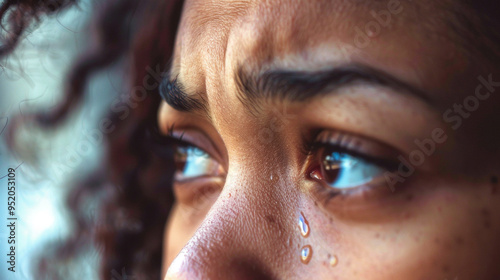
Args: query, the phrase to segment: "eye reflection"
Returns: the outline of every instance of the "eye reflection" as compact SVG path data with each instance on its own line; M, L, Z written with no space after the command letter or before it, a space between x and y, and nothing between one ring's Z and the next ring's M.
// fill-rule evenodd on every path
M330 186L337 189L345 189L363 185L383 175L386 169L375 164L367 161L361 158L341 151L337 151L335 147L326 147L319 150L320 159L319 170L313 171L312 176L316 178L320 177Z
M220 164L215 160L207 153L201 149L195 146L187 145L177 147L174 160L175 160L176 171L175 176L175 181L183 181L193 179L200 177L209 176L216 176L220 174Z

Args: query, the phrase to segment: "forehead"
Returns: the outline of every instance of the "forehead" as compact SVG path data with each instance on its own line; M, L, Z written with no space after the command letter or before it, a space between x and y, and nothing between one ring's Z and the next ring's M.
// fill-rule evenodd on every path
M394 0L372 1L350 0L225 1L187 0L185 5L175 49L172 71L189 91L207 95L209 100L215 101L226 93L235 92L234 77L239 66L260 70L270 67L292 68L298 70L315 70L353 61L362 61L392 73L423 88L434 88L438 92L444 81L452 82L448 71L436 72L436 69L447 69L452 61L460 63L459 52L447 27L445 3L437 1L432 2L422 1Z

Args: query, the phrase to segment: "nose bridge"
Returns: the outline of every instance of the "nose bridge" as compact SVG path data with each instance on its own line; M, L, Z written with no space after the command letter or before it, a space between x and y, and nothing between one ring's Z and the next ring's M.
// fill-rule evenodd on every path
M173 262L167 273L167 279L271 279L275 278L269 271L273 270L269 265L271 260L279 260L286 261L286 252L290 249L292 241L291 231L286 229L291 228L291 207L287 207L283 202L281 189L284 182L279 182L278 176L257 178L241 172L236 172L228 177L223 191L194 235Z

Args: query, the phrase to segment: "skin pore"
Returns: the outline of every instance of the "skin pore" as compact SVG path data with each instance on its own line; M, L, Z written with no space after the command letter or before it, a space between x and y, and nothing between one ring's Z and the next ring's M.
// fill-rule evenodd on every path
M500 197L497 186L500 135L494 133L500 121L495 109L499 102L493 81L487 87L478 77L500 82L500 73L493 63L461 45L460 37L451 29L453 3L446 1L353 1L344 0L222 1L188 0L185 4L176 42L169 85L175 85L198 105L187 108L163 102L158 117L162 132L202 150L204 163L202 171L180 169L179 181L174 184L176 202L165 227L163 275L168 279L495 279L500 275L497 264L500 259ZM397 173L401 156L406 159L426 139L435 139L434 148L408 177ZM322 163L328 155L340 157L344 165L352 158L363 171L349 174L349 164L340 175L326 170ZM303 237L298 226L301 214L308 223L309 232ZM480 84L479 106L468 112ZM386 182L386 171L401 179L393 185ZM311 248L305 261L301 261L301 249L308 244ZM391 15L380 23L372 13ZM317 91L312 91L319 82L327 83ZM292 99L290 91L300 96ZM443 116L450 108L453 113Z

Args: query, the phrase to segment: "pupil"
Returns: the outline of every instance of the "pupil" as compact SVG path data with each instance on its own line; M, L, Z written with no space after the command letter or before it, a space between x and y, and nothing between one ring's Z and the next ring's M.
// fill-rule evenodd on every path
M330 184L335 182L337 179L341 171L342 165L342 163L341 154L337 152L330 152L332 153L327 153L323 160L322 161L321 167L322 175L326 182Z
M182 171L184 170L187 162L187 152L185 148L179 147L175 155L175 161L174 159L176 169Z

